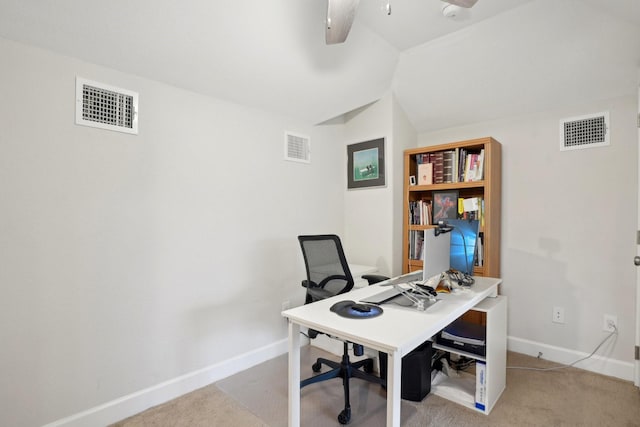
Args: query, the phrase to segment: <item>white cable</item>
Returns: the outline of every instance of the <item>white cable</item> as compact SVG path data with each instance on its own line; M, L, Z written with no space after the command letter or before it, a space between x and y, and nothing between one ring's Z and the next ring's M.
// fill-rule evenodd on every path
M550 371L568 368L573 366L578 363L587 359L591 358L604 343L610 338L617 333L617 326L613 325L614 330L610 332L608 336L604 338L602 342L594 349L592 353L587 356L577 360L569 364L553 367L546 368L524 367L515 367L507 366L507 369L534 370L532 371Z

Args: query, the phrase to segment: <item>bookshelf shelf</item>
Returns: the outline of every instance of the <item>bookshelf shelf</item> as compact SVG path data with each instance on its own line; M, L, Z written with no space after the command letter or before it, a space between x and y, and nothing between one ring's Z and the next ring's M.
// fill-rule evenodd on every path
M501 143L489 137L406 150L404 154L404 186L403 273L422 269L422 260L411 258L417 253L412 246L415 234L433 227L425 219L429 214L420 213L420 221L416 221L414 212L416 203L432 204L434 191L455 191L462 199L477 198L484 204L480 229L483 244L482 263L474 268L474 275L500 277L500 239L501 217ZM437 175L442 169L437 166L437 158L448 156L453 165L453 172L443 178ZM425 170L420 167L425 162L434 164L426 170L433 171L433 175L426 180L418 173ZM431 184L420 184L420 180ZM417 181L418 185L410 184Z
M410 192L437 191L454 189L475 188L484 188L484 181L473 181L471 182L443 183L444 184L418 185L410 186L408 190Z

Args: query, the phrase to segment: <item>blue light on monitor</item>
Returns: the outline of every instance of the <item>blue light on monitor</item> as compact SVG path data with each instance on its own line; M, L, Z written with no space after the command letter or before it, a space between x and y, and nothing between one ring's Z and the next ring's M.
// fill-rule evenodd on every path
M449 219L447 223L455 228L449 234L451 235L450 252L450 267L454 269L469 275L473 275L473 271L476 246L479 230L479 220Z

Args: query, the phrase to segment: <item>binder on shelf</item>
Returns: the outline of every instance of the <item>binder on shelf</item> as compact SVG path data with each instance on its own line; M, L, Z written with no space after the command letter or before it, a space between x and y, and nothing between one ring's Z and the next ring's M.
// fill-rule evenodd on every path
M486 397L486 363L480 361L476 361L476 379L475 402L475 407L483 411L486 409L487 398Z

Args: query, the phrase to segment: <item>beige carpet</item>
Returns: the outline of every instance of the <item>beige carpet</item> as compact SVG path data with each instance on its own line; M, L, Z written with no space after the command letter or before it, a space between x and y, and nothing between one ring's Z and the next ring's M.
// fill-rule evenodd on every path
M507 388L489 416L487 416L430 394L421 402L402 401L401 422L405 427L433 426L640 426L640 392L632 383L573 368L546 372L508 369L507 374ZM199 390L115 424L116 427L153 426L257 426L287 427L287 355L283 355ZM340 380L335 379L305 387L301 393L301 425L310 427L339 426L337 415L342 408L343 398ZM386 399L384 391L378 386L354 379L351 383L352 426L384 427L386 418ZM553 367L552 363L515 353L508 353L508 366ZM318 355L333 357L314 347L304 347L301 353L303 378L312 374L310 366Z

